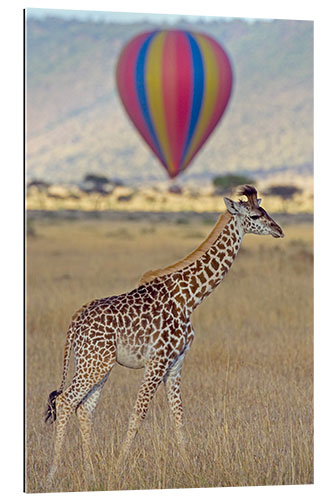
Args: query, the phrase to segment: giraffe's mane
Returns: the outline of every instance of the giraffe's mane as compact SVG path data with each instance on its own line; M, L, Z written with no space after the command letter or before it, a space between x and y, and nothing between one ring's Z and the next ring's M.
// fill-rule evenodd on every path
M184 258L180 260L175 263L164 268L154 270L150 270L144 273L139 282L139 286L145 285L153 280L158 277L162 277L176 271L183 269L201 257L215 242L225 226L228 223L232 216L228 211L220 216L216 224L210 233L204 241L197 248Z
M74 322L79 319L80 316L83 311L97 299L95 299L85 304L73 314L72 319L73 323Z

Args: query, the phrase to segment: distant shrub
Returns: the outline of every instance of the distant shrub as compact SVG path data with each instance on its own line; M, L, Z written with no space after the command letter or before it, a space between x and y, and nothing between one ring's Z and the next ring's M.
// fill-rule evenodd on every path
M97 193L101 195L106 195L112 193L114 189L119 183L113 181L107 177L102 175L91 173L89 173L85 175L83 182L79 185L81 190L87 193Z
M291 185L276 185L268 188L265 193L267 195L274 196L278 196L284 199L289 199L293 197L295 193L296 194L301 192L301 189L295 186Z
M121 195L117 197L117 201L120 202L127 202L131 200L133 198L133 194L128 194L130 195Z
M224 193L229 191L230 189L240 185L247 184L253 184L254 180L249 177L244 175L226 174L226 175L214 177L212 182L218 193Z
M27 184L28 191L30 189L28 188L34 187L38 189L38 191L47 191L50 186L50 183L47 182L42 180L35 179L31 181Z
M98 185L108 184L110 181L107 177L96 174L86 174L86 176L84 178L84 182L90 182L95 184Z
M168 188L168 192L174 194L182 194L183 190L181 186L177 185L172 185Z

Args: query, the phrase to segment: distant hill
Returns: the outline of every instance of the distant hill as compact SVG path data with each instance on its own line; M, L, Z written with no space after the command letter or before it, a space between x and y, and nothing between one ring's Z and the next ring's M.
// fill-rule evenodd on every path
M57 18L41 20L30 19L27 23L27 179L41 179L51 182L77 182L87 173L103 174L130 184L166 180L166 174L131 124L120 103L115 85L114 72L118 55L125 42L139 32L157 27L147 23L124 25L120 24L68 21ZM271 172L285 170L309 171L313 166L313 23L304 21L259 21L248 23L242 20L194 24L178 23L175 28L186 28L209 33L222 43L229 55L233 66L235 82L230 103L222 121L182 178L183 181L201 182L224 172Z

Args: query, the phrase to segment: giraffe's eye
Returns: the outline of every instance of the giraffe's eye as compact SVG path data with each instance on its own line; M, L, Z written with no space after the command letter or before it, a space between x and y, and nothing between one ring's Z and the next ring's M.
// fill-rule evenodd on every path
M251 219L255 220L260 218L260 216L258 215L254 215L250 216L251 218Z

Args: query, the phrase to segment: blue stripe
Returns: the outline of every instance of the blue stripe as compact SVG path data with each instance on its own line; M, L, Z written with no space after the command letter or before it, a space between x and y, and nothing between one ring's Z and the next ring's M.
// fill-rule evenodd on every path
M192 53L193 77L193 90L192 109L188 134L182 158L182 163L185 158L190 145L191 140L197 123L202 103L204 91L204 67L202 57L199 46L193 36L189 32L185 32L189 42Z
M155 36L159 32L155 31L145 40L142 46L139 51L138 56L136 67L136 89L138 98L144 118L154 143L161 157L164 159L158 139L155 132L150 113L149 106L147 101L146 88L146 69L145 71L146 63L146 58L149 46Z

